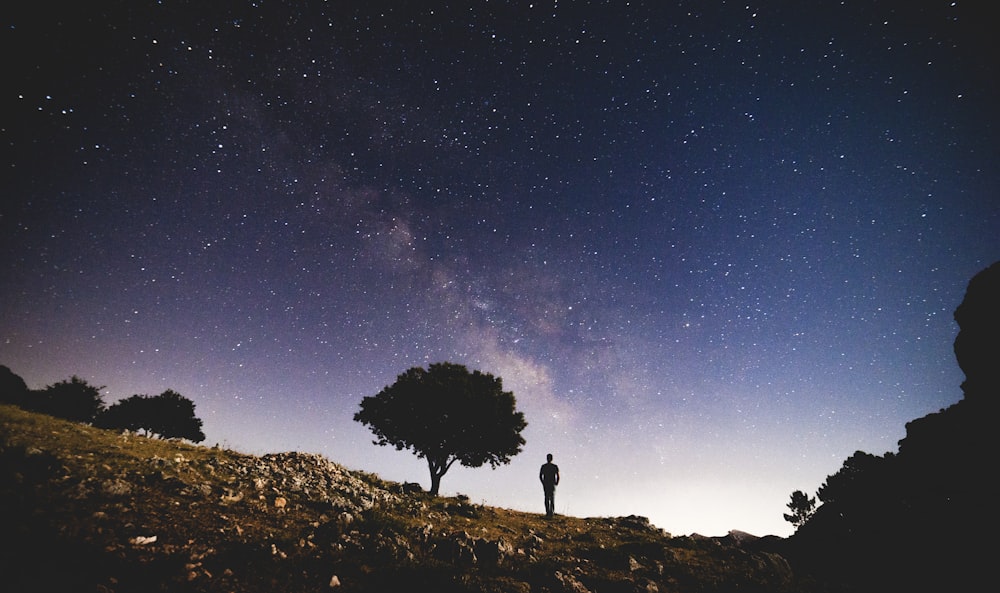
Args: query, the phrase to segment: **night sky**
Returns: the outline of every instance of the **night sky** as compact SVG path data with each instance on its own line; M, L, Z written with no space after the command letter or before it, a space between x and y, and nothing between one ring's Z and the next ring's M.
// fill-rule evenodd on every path
M1000 257L1000 94L989 3L961 1L673 2L442 2L22 2L2 9L0 361L36 389L76 375L103 388L105 402L173 389L195 402L209 443L249 453L307 451L390 480L429 483L426 463L409 452L374 446L370 431L351 419L364 396L374 395L408 368L448 360L500 376L527 419L525 450L502 469L453 467L442 481L442 494L466 493L474 502L543 513L538 468L551 451L562 471L556 512L577 516L643 515L672 534L790 534L782 515L793 489L812 493L856 451L895 452L907 422L959 401L963 376L953 357L954 313L972 276Z

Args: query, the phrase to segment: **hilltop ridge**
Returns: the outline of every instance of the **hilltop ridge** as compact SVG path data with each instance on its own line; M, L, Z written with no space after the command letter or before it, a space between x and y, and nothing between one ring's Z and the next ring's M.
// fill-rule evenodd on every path
M15 549L2 560L5 588L11 592L65 590L132 591L349 591L425 590L473 592L728 591L804 591L779 549L782 540L734 532L725 537L671 536L642 517L580 518L560 516L548 521L542 515L473 504L464 497L431 497L414 485L389 482L365 472L349 470L317 454L293 452L254 456L231 451L108 431L0 405L0 511Z

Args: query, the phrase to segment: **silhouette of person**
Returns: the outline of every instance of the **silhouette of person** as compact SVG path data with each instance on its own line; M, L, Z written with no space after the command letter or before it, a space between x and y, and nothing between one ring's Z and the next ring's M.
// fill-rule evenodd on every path
M554 501L556 485L559 484L560 477L558 465L552 463L553 455L548 453L546 463L541 466L539 474L539 478L543 486L545 501L545 505L546 517L550 518L554 515L555 505Z

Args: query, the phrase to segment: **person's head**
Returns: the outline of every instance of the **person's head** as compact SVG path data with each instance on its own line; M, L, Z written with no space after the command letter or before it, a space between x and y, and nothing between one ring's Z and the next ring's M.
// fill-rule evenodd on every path
M553 460L553 456L550 452L548 455L547 453L547 461L550 462Z

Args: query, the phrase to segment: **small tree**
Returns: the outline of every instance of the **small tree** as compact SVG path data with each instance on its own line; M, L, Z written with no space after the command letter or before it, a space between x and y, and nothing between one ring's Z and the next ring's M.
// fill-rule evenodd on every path
M133 395L110 406L99 418L97 424L103 428L137 431L145 430L150 436L158 436L162 438L183 438L196 442L201 442L206 438L201 429L203 422L194 415L194 402L171 390L167 390L158 396L152 396L138 394Z
M803 491L796 490L791 495L791 500L786 506L792 511L791 514L783 514L784 519L794 525L796 529L805 524L815 511L816 505L816 501L815 497L809 497Z
M446 362L430 364L428 369L413 367L397 377L396 382L375 395L364 398L354 420L368 426L377 437L374 443L380 446L393 445L397 450L410 449L419 457L427 460L431 481L430 494L438 495L441 479L456 460L466 467L479 467L488 462L493 468L509 462L521 449L525 442L520 433L526 426L523 413L515 411L516 401L511 392L503 391L501 378L477 370L470 373L465 366Z

